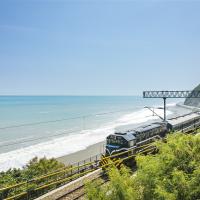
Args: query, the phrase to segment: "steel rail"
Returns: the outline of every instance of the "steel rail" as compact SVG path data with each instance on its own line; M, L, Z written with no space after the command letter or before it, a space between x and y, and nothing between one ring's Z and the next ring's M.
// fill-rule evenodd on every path
M85 163L85 164L78 166L74 166L69 168L65 167L59 171L52 172L49 174L37 177L33 179L16 184L12 186L10 186L3 188L0 189L0 192L2 192L6 190L9 190L14 188L19 187L28 183L31 183L42 180L42 179L49 178L53 176L58 175L62 173L64 173L71 172L71 171L80 169L87 166L91 166L92 164L96 164L101 161L100 160L94 161ZM129 153L133 150L135 150L140 149L144 147L153 146L152 144L148 144L144 145L137 147L134 149L129 150L115 154L111 156L104 157L104 159L109 159L123 155Z
M47 188L54 185L64 183L68 181L75 180L75 179L87 174L94 171L99 168L99 167L104 168L119 162L119 160L116 160L101 166L97 166L97 168L87 170L81 173L78 173L68 177L64 178L65 179L61 178L59 180L53 181L53 180L47 184L45 184L33 190L32 192L36 192L43 189ZM24 191L19 194L15 195L14 195L5 199L6 200L10 200L16 198L18 198L24 196L28 194L28 191ZM119 159L123 162L125 160L127 160L136 156L139 154L144 153L148 151L148 149L145 151L141 151L137 154L134 154L125 158L121 159ZM149 147L152 147L152 145L149 145ZM154 149L156 148L154 147L153 147ZM21 183L20 187L22 185ZM9 189L11 189L10 186ZM16 184L15 187L17 186ZM109 158L108 156L107 158ZM83 166L85 166L84 164ZM44 178L43 176L42 178ZM5 189L7 189L6 187Z
M77 191L85 187L85 184L82 185L71 190L66 194L65 194L62 196L58 198L58 200L62 200L62 199L67 197ZM93 182L99 179L100 178L101 178L106 175L103 173L102 172L99 176L91 180L91 182ZM70 200L74 200L79 198L83 196L85 193L84 191L83 193L79 195L72 199L72 197L70 197ZM106 179L103 180L105 181L97 186L100 186L107 182L108 180L108 176Z

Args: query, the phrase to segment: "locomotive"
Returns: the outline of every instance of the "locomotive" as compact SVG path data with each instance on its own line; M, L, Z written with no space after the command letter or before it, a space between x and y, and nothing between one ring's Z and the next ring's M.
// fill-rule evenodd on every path
M168 122L155 122L140 126L135 128L130 125L122 127L118 127L118 129L116 129L115 133L110 135L106 138L106 155L109 156L113 155L120 152L127 151L131 150L146 144L150 143L157 138L161 139L165 137L168 133L176 131L179 131L187 133L196 129L200 126L200 113L198 112L192 112L187 114L176 117L171 118L166 121Z

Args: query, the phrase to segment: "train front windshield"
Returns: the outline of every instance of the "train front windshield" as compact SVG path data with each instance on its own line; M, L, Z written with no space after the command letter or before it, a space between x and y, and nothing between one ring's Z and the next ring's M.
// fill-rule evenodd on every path
M120 136L111 135L107 137L107 144L110 145L124 146L128 143L124 140L125 139Z
M111 135L107 137L106 151L106 155L111 155L112 153L113 152L114 152L120 149L121 148L125 147L127 146L127 142L123 137L114 135Z

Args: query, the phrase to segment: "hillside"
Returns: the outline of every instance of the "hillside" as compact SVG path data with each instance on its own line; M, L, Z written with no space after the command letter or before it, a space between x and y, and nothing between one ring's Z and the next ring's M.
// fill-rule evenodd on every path
M116 168L112 168L108 171L109 181L106 185L99 187L100 183L91 182L88 184L87 191L87 200L153 200L197 200L200 196L200 156L199 158L200 150L200 135L195 135L176 133L168 135L165 142L161 141L156 143L158 153L153 155L136 155L137 171L133 176L130 170L122 165L120 171Z
M200 98L186 98L185 103L184 101L184 105L192 106L196 107L200 107ZM196 88L195 87L193 91L196 90L200 90L200 83Z

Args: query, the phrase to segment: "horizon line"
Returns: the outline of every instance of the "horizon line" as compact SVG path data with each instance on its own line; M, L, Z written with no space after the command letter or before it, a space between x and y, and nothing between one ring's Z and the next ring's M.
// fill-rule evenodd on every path
M110 95L104 94L0 94L1 97L6 96L78 96L76 97L85 96L91 97L98 96L96 97L100 96L99 97L103 96L107 97L106 96L110 97L108 96L131 96L129 97L134 96L142 96L142 93L141 95L137 94L114 94Z

